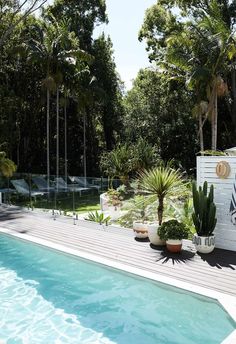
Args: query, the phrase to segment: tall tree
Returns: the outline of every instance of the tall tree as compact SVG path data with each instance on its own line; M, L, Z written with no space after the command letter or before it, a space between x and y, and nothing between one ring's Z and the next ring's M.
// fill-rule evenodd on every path
M189 171L195 166L195 153L197 152L196 141L196 128L194 119L189 115L189 111L193 105L191 98L191 92L187 91L179 81L166 79L163 74L154 69L148 69L140 71L134 82L133 87L127 94L124 101L126 115L124 120L125 134L124 141L137 142L141 137L151 144L157 146L160 155L163 160L167 161L174 158L177 166L182 166Z
M124 112L122 105L122 84L119 76L116 71L116 66L114 60L111 40L108 36L107 40L104 34L95 40L93 47L93 54L95 57L94 63L91 68L92 72L95 76L101 92L98 95L98 101L101 114L101 118L107 150L111 150L114 146L116 139L119 134L122 125L121 120L123 116Z
M225 13L218 1L213 0L202 4L198 9L193 1L180 1L172 2L172 4L179 5L182 11L182 18L180 19L171 11L169 2L160 0L157 5L155 5L147 12L145 21L140 33L140 39L146 39L150 54L149 57L157 61L158 65L165 68L166 72L172 77L177 77L186 82L187 86L192 86L195 90L195 100L197 104L207 100L209 103L207 113L212 125L212 148L214 151L217 147L217 99L219 95L224 96L227 92L227 88L225 76L228 68L229 54L234 44ZM201 114L199 119L200 127L201 125Z
M1 23L0 28L0 49L4 44L10 37L19 24L23 22L36 11L40 9L48 0L0 0L0 19Z

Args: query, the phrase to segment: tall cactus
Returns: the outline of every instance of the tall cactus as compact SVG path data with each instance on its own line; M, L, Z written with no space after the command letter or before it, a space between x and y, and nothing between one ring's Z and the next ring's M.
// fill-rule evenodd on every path
M199 236L211 236L215 228L217 222L216 215L216 207L213 201L214 199L214 188L212 184L210 188L209 194L207 194L208 189L208 185L206 181L205 181L202 188L201 186L197 191L197 186L195 182L193 182L192 187L193 200L194 212L192 215L193 221L196 231Z

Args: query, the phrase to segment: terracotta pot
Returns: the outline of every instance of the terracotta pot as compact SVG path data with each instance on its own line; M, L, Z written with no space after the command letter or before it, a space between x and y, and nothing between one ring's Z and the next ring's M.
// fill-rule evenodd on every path
M198 236L197 234L194 234L193 241L194 245L195 243L196 250L200 253L206 254L210 253L214 250L215 246L215 237L214 235L206 237L202 236Z
M133 224L133 229L135 237L140 239L144 239L148 237L148 227L147 223L137 222L139 221L134 221Z
M167 248L169 252L176 253L180 252L182 248L182 240L178 240L168 239L166 242Z
M160 239L159 234L158 236L157 232L159 225L158 223L151 223L149 224L148 225L148 235L150 242L154 245L158 246L162 246L166 244L166 242Z

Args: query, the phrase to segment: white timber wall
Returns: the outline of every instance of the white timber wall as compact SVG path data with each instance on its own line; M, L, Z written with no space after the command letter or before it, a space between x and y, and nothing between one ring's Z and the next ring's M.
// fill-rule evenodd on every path
M229 250L236 251L236 225L233 225L229 211L234 183L235 183L236 167L236 156L202 156L197 158L197 184L202 185L206 180L210 186L212 183L214 186L214 201L216 205L217 209L216 215L217 219L217 223L216 228L214 232L216 237L216 247ZM224 179L218 177L216 173L216 165L221 161L226 161L230 166L230 173L228 177Z

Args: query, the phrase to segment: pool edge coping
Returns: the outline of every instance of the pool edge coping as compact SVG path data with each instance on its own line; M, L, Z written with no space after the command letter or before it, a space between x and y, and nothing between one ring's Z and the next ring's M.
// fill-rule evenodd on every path
M158 273L148 272L142 269L126 265L126 264L106 258L100 257L95 254L88 253L84 251L80 251L73 249L61 244L57 244L47 240L39 238L23 233L16 232L9 229L1 228L0 226L0 233L4 233L17 238L37 244L43 246L71 255L85 259L119 270L141 277L146 278L150 280L158 282L187 291L193 293L201 295L212 299L217 300L234 321L236 324L236 297L228 294L216 291L187 282L182 281L169 277L163 275ZM236 329L225 338L221 344L232 344L236 343Z

